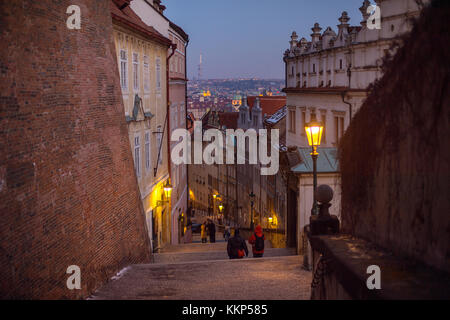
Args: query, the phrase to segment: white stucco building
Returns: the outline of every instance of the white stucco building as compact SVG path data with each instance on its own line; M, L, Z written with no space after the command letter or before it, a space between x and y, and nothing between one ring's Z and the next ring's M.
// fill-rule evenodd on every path
M291 36L290 48L285 51L284 58L286 66L286 87L288 111L287 118L287 146L307 146L307 140L303 129L306 122L310 121L311 114L315 113L318 120L323 122L325 126L323 145L328 147L337 146L339 140L349 123L350 117L354 115L362 104L367 95L367 87L382 75L381 68L382 60L395 38L409 30L411 26L409 19L418 15L420 10L415 0L376 0L381 14L381 29L370 29L366 23L369 16L366 12L371 2L365 0L360 9L362 13L362 20L359 26L353 26L349 24L350 18L346 12L342 12L336 32L329 26L323 32L318 22L313 27L310 41L304 38L299 39L294 31Z

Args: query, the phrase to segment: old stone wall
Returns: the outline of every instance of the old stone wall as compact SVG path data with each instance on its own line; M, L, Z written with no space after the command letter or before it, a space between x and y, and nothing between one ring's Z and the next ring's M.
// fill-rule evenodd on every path
M414 258L437 268L450 271L450 196L450 150L449 146L450 126L450 89L449 85L450 71L450 36L448 30L448 22L450 18L450 7L447 1L433 1L430 7L426 8L411 33L404 38L397 54L384 64L385 76L371 88L371 93L359 112L355 116L340 145L340 161L342 176L342 227L343 231L366 239L399 255Z
M5 298L66 298L71 299L84 298L126 265L150 261L150 250L145 228L144 215L134 170L121 97L118 71L112 36L112 25L108 0L50 1L17 0L0 2L0 177L0 269L0 297ZM66 27L67 7L75 3L81 8L81 30L71 30ZM67 268L70 264L81 267L81 290L68 290L66 286Z

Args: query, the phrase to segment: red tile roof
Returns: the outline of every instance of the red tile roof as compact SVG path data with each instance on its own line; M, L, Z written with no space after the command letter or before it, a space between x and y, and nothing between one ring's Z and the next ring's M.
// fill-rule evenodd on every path
M228 129L237 129L237 126L239 114L238 112L219 112L219 121L221 126L225 126L227 130Z
M121 23L132 29L132 30L140 33L162 44L169 46L171 45L171 41L165 37L152 27L145 24L133 10L129 7L130 0L110 0L110 8L111 14L113 21Z
M282 107L286 105L286 96L259 96L260 100L260 106L262 110L262 115L267 114L267 116L273 115L276 112ZM253 107L256 97L257 96L248 96L247 99L248 106L251 108Z

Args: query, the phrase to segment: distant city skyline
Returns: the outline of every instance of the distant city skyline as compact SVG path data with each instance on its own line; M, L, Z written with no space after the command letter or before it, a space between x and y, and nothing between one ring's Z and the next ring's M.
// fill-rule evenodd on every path
M282 59L283 53L288 47L292 31L296 31L299 37L304 37L310 41L311 29L315 22L319 23L322 28L322 33L329 25L337 32L338 19L343 11L347 11L351 19L349 23L353 25L359 25L362 18L359 8L362 4L363 0L348 0L344 1L322 0L312 2L308 0L283 0L274 2L273 0L229 0L225 1L213 0L163 0L162 3L168 7L163 14L180 26L189 34L190 40L187 50L188 78L193 79L197 77L200 54L202 55L202 79L249 79L253 78L266 79L284 79L284 63Z

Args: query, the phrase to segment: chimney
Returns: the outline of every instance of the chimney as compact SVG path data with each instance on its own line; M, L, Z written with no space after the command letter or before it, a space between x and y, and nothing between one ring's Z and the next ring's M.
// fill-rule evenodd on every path
M313 28L310 29L314 32L311 35L313 44L319 41L320 39L321 34L320 32L322 29L319 24L320 23L315 23Z
M291 37L290 45L290 49L292 50L297 46L298 42L298 37L295 31L293 31Z
M340 23L338 26L339 31L338 32L338 37L339 41L344 42L345 42L346 38L346 37L348 34L348 28L349 26L348 21L351 19L348 17L348 13L345 11L344 11L339 19Z
M368 8L371 4L369 0L365 0L363 3L363 4L359 9L363 17L363 21L361 21L361 24L363 27L366 26L368 17L369 17L369 13L367 13L367 10Z

